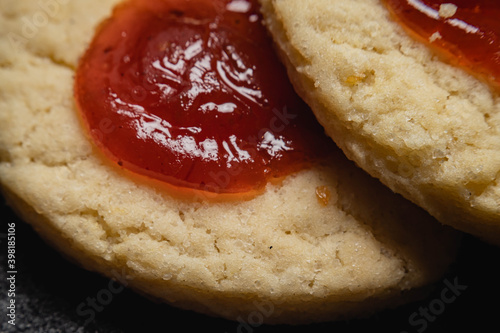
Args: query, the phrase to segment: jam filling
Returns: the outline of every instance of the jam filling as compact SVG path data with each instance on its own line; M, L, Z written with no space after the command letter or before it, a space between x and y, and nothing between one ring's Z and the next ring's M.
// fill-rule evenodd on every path
M128 0L115 8L112 17L101 25L77 69L75 85L75 99L84 124L93 140L108 158L129 171L182 188L220 193L241 193L262 189L267 183L308 167L325 156L331 143L307 106L295 93L287 77L286 72L273 50L272 43L262 23L256 0Z
M500 1L495 0L384 0L388 8L400 24L407 29L410 33L426 43L452 64L459 66L487 82L498 89L500 85Z

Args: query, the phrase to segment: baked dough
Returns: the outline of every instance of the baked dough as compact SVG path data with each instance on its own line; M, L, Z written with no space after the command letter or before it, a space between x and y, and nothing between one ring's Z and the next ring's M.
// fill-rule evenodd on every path
M74 71L98 24L109 15L117 0L46 1L53 5L51 12L39 6L39 0L4 0L0 13L0 181L8 201L19 213L48 243L85 268L125 282L127 286L156 299L187 309L235 320L257 313L268 323L297 323L365 316L377 310L415 299L430 283L439 279L453 260L458 243L459 234L437 222L424 211L392 192L349 162L340 151L335 151L329 162L287 177L281 185L268 185L263 194L249 200L228 202L180 199L152 185L131 177L102 157L88 140L79 123L73 97ZM315 191L324 186L332 193L326 206L319 200Z
M423 207L443 223L473 234L495 244L500 244L500 101L498 92L461 69L444 63L424 45L410 38L392 18L380 0L261 0L266 24L274 38L296 89L311 107L326 131L350 159L393 190Z

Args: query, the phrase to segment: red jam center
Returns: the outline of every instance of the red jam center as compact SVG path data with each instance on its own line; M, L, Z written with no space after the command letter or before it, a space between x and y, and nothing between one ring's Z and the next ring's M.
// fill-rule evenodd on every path
M321 156L330 142L308 108L294 92L282 65L273 51L272 44L262 24L256 1L243 0L129 0L116 8L111 18L100 27L90 47L82 59L76 74L75 97L84 122L95 142L108 157L128 170L180 187L219 193L239 193L253 191L264 187L267 182L307 167Z
M388 7L402 25L435 48L442 55L454 64L462 67L487 81L496 87L500 87L500 0L494 0L385 0Z

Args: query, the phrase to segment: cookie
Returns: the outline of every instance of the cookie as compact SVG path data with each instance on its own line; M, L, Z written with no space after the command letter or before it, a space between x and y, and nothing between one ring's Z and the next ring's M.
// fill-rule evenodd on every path
M338 0L298 1L262 0L265 22L275 40L296 89L311 107L328 134L351 160L392 189L425 209L441 222L477 236L494 244L500 244L500 101L498 91L465 70L447 63L425 44L413 38L395 21L381 0Z
M140 178L135 178L107 160L88 138L78 118L73 93L74 76L78 61L88 46L97 26L109 16L117 0L81 1L9 1L2 5L0 25L0 180L4 194L11 206L51 245L82 267L115 279L146 296L182 308L235 320L257 312L267 323L300 323L366 316L381 309L413 300L440 278L454 258L459 239L459 233L440 224L425 211L394 193L359 169L337 149L327 161L288 175L281 183L267 185L262 193L252 198L228 201L196 200L178 196Z

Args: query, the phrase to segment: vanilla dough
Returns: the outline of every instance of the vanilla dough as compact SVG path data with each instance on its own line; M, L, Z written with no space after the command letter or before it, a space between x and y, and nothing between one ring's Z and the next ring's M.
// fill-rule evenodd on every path
M391 191L356 167L338 151L325 163L289 176L280 185L269 185L263 193L250 200L227 202L181 199L139 179L132 178L101 157L80 127L72 91L75 68L100 22L110 15L116 0L22 0L3 0L0 12L0 181L5 196L17 212L51 245L83 267L124 282L127 286L150 297L182 308L231 319L258 313L269 323L300 323L366 316L378 310L407 302L420 296L429 284L439 280L454 257L459 235L450 228L443 226L424 211ZM493 155L477 174L479 185L496 161ZM327 201L318 200L317 189L331 193ZM304 6L301 16L312 15L311 10L317 6ZM498 187L485 187L483 192L491 192ZM499 121L492 112L489 122ZM492 130L485 130L483 136L493 135ZM352 114L353 122L361 118ZM370 75L363 80L376 79Z
M381 0L261 0L266 24L274 39L296 89L311 107L326 131L351 160L395 191L424 208L443 223L473 234L492 243L500 244L500 100L498 91L461 69L449 65L436 56L427 46L412 39L392 17ZM440 10L440 16L449 17L456 13L449 4ZM439 38L438 33L430 39Z

